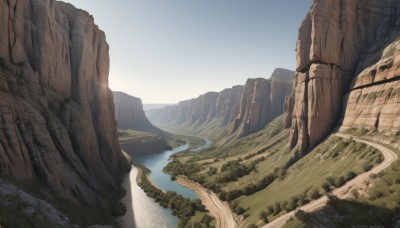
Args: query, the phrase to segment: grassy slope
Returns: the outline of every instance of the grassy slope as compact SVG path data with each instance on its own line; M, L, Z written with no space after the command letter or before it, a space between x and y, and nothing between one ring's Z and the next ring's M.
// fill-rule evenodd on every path
M392 218L400 213L400 161L396 161L387 169L376 176L366 195L355 196L351 199L342 200L335 205L331 205L315 213L311 213L308 223L310 225L321 224L320 217L324 217L324 220L335 226L346 227L356 226L361 224L366 225L374 225L382 227L389 227L391 222ZM372 137L376 139L381 138L390 142L398 142L399 132L386 132L370 131L366 129L350 129L345 132L348 134L352 134L358 137L365 138ZM286 228L294 227L298 227L299 224L304 225L307 221L303 222L298 219L294 219L285 226ZM389 145L382 144L396 152L400 158L400 150Z
M229 161L243 159L240 164L247 165L259 158L266 157L263 161L257 163L255 170L237 180L221 184L221 190L226 191L234 189L242 189L252 183L256 183L267 175L272 173L278 177L273 183L263 190L249 196L242 196L235 200L235 207L239 206L245 209L246 218L243 222L244 226L252 223L262 225L259 215L262 210L267 210L267 206L286 201L290 201L292 197L304 195L304 200L311 200L311 193L318 189L319 194L324 194L322 186L331 175L335 182L340 176L347 177L349 172L359 173L364 172L364 164L375 164L379 161L380 153L371 147L348 140L343 140L336 137L331 138L316 148L305 157L287 170L281 169L295 152L286 148L289 131L282 127L282 117L279 117L260 132L230 143L222 147L214 148L201 153L183 153L178 156L180 161L185 164L195 163L203 165L202 171L196 174L205 177L205 185L214 185L219 178L225 176L229 171L220 172L221 167ZM218 169L216 174L209 174L210 167ZM246 160L246 156L251 154L256 155ZM267 219L271 220L275 217L270 215ZM334 188L331 183L329 188Z
M159 135L151 132L135 131L130 129L126 130L123 130L119 129L118 132L120 143L125 143L131 141L149 142L153 141L164 140L168 146L173 147L171 148L177 147L186 143L189 143L190 148L194 148L202 145L204 141L200 138L192 136L184 136L180 135L172 134Z
M349 172L351 171L357 174L364 172L363 164L375 164L381 154L376 149L357 143L350 143L346 145L349 141L345 141L337 137L332 137L312 151L310 153L287 170L287 173L282 180L277 180L265 189L250 196L242 196L236 201L244 208L249 208L248 212L250 215L244 224L259 223L259 215L262 210L267 211L267 206L274 206L276 202L282 204L283 201L291 202L292 197L301 198L301 195L305 195L307 200L312 200L311 194L317 190L320 194L324 194L325 190L321 187L324 183L328 183L327 178L332 176L336 181L339 176L347 177ZM267 219L272 220L275 216L271 215ZM329 188L335 188L331 184Z

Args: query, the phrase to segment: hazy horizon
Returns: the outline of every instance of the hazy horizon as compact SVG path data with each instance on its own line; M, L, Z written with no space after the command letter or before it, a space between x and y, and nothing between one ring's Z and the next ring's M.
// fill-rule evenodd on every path
M105 31L110 48L110 86L113 91L120 91L141 98L144 104L169 104L197 97L209 91L220 91L235 85L244 84L247 78L263 77L268 78L275 68L295 69L295 52L297 37L297 31L311 4L311 0L302 1L290 0L274 0L270 1L254 0L245 2L237 0L213 0L193 1L173 0L169 1L151 0L116 1L96 0L79 1L75 0L65 0L93 15L96 24ZM118 12L111 16L110 12Z

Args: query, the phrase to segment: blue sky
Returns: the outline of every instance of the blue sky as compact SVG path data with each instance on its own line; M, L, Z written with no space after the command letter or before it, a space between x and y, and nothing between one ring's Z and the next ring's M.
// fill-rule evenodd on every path
M268 78L275 68L280 67L291 69L295 69L295 52L298 28L310 7L312 0L117 0L113 1L105 0L66 0L77 7L85 10L94 16L96 24L105 31L110 48L111 67L110 72L110 86L112 90L122 91L140 98L146 103L173 103L183 100L192 98L209 91L218 91L239 84L244 84L247 78L262 77Z

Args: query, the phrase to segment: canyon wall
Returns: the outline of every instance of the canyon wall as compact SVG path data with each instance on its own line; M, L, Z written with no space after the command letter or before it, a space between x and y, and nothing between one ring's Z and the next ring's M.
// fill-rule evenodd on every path
M117 121L118 128L123 129L130 129L138 131L145 131L157 133L162 133L162 131L151 124L147 118L144 111L141 99L127 94L122 92L113 92L115 108L115 112Z
M303 152L316 145L329 134L340 119L341 113L345 113L344 124L350 126L373 125L364 123L366 121L374 122L373 118L368 117L368 111L361 111L363 100L354 101L363 93L366 95L367 91L362 92L356 88L365 79L357 79L358 82L351 83L355 76L369 65L377 61L385 45L390 44L394 28L398 27L399 9L399 2L390 0L314 0L311 9L300 27L297 45L297 65L294 92L287 100L285 106L285 125L291 128L290 147L298 147L299 151ZM364 73L375 76L370 76L370 86L374 85L377 76L373 71ZM380 113L397 111L383 109L380 111L374 110L375 117ZM347 91L351 91L348 104L346 95ZM356 119L364 124L351 123ZM368 83L364 85L359 89L368 87ZM368 52L374 52L373 56L369 56ZM384 80L379 83L384 87ZM369 110L374 106L371 102Z
M285 99L292 91L292 83L294 72L283 69L276 69L273 73L270 79L259 78L253 79L248 79L244 86L239 85L219 92L210 92L193 99L179 102L179 104L174 106L169 106L162 109L148 111L146 114L153 123L161 125L170 124L185 126L190 126L199 128L203 126L214 127L226 129L227 134L230 136L243 137L258 131L283 112L283 106Z
M119 188L119 181L122 173L128 171L130 167L120 150L114 110L113 95L108 86L109 61L108 46L105 35L94 23L93 17L86 12L78 9L69 4L52 0L8 0L0 2L0 164L0 175L11 176L20 181L40 181L64 198L83 200L87 202L96 202L104 196Z

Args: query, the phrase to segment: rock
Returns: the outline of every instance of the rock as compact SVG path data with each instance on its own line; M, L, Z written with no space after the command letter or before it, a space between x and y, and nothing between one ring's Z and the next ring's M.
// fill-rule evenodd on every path
M292 91L292 81L294 73L293 71L282 69L276 69L272 74L270 79L259 78L255 79L248 79L244 86L236 86L222 91L218 93L214 92L210 92L190 100L180 102L175 106L171 106L161 109L148 111L146 114L153 123L160 124L172 123L186 128L201 129L205 132L214 128L223 129L218 133L227 137L242 137L256 132L264 127L271 121L283 112L283 106L285 99Z
M81 200L92 203L101 202L104 195L108 195L117 189L122 173L129 170L130 166L122 154L118 141L112 93L108 87L109 58L108 47L104 33L95 25L92 17L86 12L77 9L69 4L52 0L20 0L18 1L1 1L0 6L0 93L2 98L0 102L0 174L14 177L20 181L30 181L41 180L62 197L75 201Z
M144 111L141 99L121 92L113 92L114 98L116 118L118 123L118 128L123 129L130 129L138 131L144 131L158 133L162 133L162 131L151 124L147 118Z
M360 63L362 70L353 81L349 91L345 97L345 107L340 124L343 129L350 128L360 128L375 129L379 131L400 131L400 108L398 104L400 100L400 41L396 40L391 43L389 37L389 45L384 45L383 49L376 49L368 51ZM371 60L377 61L371 65ZM400 32L394 32L394 34L400 34Z
M67 217L47 202L41 199L35 197L11 184L1 179L0 180L0 206L4 207L8 207L10 203L17 204L21 206L20 210L23 210L27 215L34 216L43 216L49 222L54 226L61 227L73 227L68 217ZM11 201L6 197L15 197L18 202Z
M357 0L351 1L323 0L314 0L311 9L300 27L297 45L297 78L295 82L295 91L285 103L285 126L289 126L289 117L292 116L291 126L290 147L298 146L299 151L303 152L316 145L331 132L332 128L338 123L342 110L343 98L350 83L357 71L360 71L360 57L364 55L365 50L377 47L393 30L397 22L400 4L391 0L377 1ZM369 78L363 77L364 82L360 80L358 83L365 83Z

